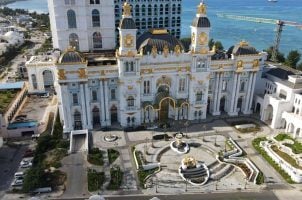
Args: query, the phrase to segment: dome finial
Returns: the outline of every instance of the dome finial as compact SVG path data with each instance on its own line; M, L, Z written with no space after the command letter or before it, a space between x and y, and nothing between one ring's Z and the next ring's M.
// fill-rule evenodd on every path
M197 14L201 14L206 15L207 11L206 5L205 4L203 0L202 1L198 6L198 9Z
M127 17L131 16L131 5L127 2L125 2L123 6L123 15Z

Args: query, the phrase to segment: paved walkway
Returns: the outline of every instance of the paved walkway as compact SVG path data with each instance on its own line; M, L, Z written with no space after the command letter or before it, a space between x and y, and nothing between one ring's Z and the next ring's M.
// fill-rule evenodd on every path
M66 157L62 160L62 164L63 164L62 170L67 173L67 180L66 189L62 196L60 197L65 198L71 198L88 196L90 195L88 191L87 184L87 166L86 157L83 152L79 152L77 153L71 154Z

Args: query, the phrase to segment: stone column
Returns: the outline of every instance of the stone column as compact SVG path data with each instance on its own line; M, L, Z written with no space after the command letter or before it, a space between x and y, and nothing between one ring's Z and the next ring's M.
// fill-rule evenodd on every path
M88 83L86 83L84 84L85 88L85 92L86 102L85 100L86 105L87 117L88 125L88 129L92 129L93 128L92 123L92 110L90 105L91 101L91 99L90 101L91 93L88 87Z
M248 85L247 89L246 94L245 104L243 113L246 114L250 114L249 105L250 99L252 96L251 90L252 90L253 74L252 72L248 73L250 74L249 76Z
M82 123L82 127L83 129L87 129L88 128L87 125L88 127L87 118L87 114L86 110L85 99L84 84L82 83L80 83L80 95L79 93L81 100L81 109L82 113L81 117Z
M67 87L68 86L63 84L59 87L61 87L61 91L62 105L63 113L64 127L64 131L67 132L71 131L73 129L72 124L73 124L72 121L71 114L72 116L71 109L71 104L69 94Z
M101 99L100 97L101 112L101 126L105 126L105 107L104 103L105 103L104 97L104 93L103 88L104 90L103 81L104 80L100 80L100 95Z
M237 109L238 103L239 93L240 87L240 83L241 73L239 73L238 76L237 82L236 86L237 84L236 89L235 97L234 101L235 100L234 104L233 111L235 114L236 115L238 115Z
M219 78L219 84L218 88L217 101L216 111L216 115L220 115L221 114L220 109L220 104L222 89L222 85L223 73L220 73Z
M219 80L220 78L219 73L216 73L215 76L215 90L213 92L213 99L212 114L215 115L216 115L217 102L219 100L217 99L219 87Z
M231 116L233 116L237 114L235 113L234 112L234 107L236 94L237 88L237 83L239 74L235 72L234 80L232 90L231 96L230 107L228 114Z
M250 98L249 99L250 102L249 103L248 111L251 112L251 109L254 96L254 93L256 81L256 74L257 76L256 72L253 72L252 86L250 94L251 94Z
M109 110L109 106L108 91L108 80L106 80L108 79L104 80L104 90L105 104L106 120L106 125L109 126L111 125L110 114Z

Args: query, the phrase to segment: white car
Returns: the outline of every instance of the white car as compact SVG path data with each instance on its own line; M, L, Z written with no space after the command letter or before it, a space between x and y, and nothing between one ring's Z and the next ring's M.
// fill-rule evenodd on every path
M22 186L23 184L23 180L19 179L15 179L12 184L12 186Z
M32 166L32 158L25 158L21 161L20 166L22 168L27 168Z

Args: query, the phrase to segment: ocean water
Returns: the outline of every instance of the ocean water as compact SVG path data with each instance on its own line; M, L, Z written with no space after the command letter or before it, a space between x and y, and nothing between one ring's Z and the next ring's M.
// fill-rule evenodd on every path
M265 0L205 0L208 6L208 16L211 22L211 37L222 42L226 49L242 40L245 40L260 50L265 49L273 44L275 37L275 31L276 25L270 24L265 24L227 19L217 17L217 13L222 13L247 16L294 21L302 23L302 0L280 0L276 3L272 3ZM302 53L302 29L291 27L284 27L282 34L280 49L282 52L287 53L293 49L299 50ZM201 0L183 0L182 34L183 37L190 37L190 25L196 13L196 7ZM47 0L26 0L7 5L12 8L20 8L40 12L48 12L47 4Z

